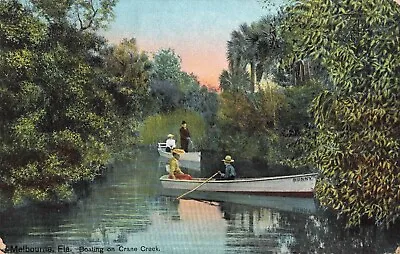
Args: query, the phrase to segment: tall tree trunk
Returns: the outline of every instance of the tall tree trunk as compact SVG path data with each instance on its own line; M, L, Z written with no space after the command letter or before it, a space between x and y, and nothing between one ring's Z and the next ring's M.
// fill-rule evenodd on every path
M305 61L301 60L299 62L299 79L302 84L305 80L304 62Z
M308 79L310 79L312 75L310 67L310 62L309 61L305 62L307 63L307 69L308 75Z
M251 92L253 93L255 92L256 78L256 63L255 58L253 58L250 65L251 77Z

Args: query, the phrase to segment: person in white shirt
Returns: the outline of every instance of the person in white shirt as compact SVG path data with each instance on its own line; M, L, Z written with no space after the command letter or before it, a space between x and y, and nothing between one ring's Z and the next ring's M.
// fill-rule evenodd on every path
M168 139L166 141L166 152L171 152L171 150L173 150L176 146L176 141L174 140L174 136L173 134L169 134L167 135Z

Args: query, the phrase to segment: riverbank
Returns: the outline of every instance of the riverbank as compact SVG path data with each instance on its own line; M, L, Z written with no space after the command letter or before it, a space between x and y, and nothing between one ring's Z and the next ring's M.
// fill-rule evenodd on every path
M50 247L57 251L58 245L68 246L74 252L78 252L79 247L115 248L117 254L119 245L127 247L158 246L161 253L180 253L189 249L192 254L207 251L214 254L251 252L252 253L263 253L267 250L274 250L278 253L335 253L339 250L346 250L350 253L392 253L400 241L399 226L386 231L373 225L362 225L358 230L347 230L342 220L337 220L335 215L322 210L300 211L290 202L282 204L281 209L275 206L276 202L269 203L250 204L255 197L242 196L237 204L235 200L209 203L191 199L174 200L175 198L161 195L159 177L165 173L165 169L160 166L156 149L141 147L138 149L134 148L122 158L115 161L114 168L107 171L106 176L91 183L87 195L75 204L65 209L33 206L13 210L0 214L0 235L8 246ZM213 244L218 240L218 245Z

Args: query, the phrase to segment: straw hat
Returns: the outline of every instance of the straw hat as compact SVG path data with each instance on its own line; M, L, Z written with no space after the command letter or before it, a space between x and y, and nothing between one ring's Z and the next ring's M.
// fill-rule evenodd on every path
M231 157L230 155L226 155L224 159L221 161L228 163L234 162L234 161Z
M176 154L180 154L178 155L183 154L186 152L182 149L176 149L178 148L172 150L173 155L175 153Z
M168 134L167 137L170 138L171 136L171 138L175 136L172 134Z

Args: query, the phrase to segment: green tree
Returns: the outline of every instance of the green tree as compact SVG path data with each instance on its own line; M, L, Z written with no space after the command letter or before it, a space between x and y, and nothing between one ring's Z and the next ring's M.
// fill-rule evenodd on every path
M180 76L181 70L181 63L182 61L179 55L176 54L174 50L169 48L170 49L162 49L158 50L154 56L154 64L153 68L152 79L162 80L166 80L170 81L174 83L178 83L178 80Z
M253 92L255 91L256 79L256 73L257 49L255 45L255 40L248 40L256 34L254 24L249 25L245 23L240 26L239 30L234 30L231 34L231 39L227 43L227 56L229 64L229 67L235 74L240 71L246 71L246 67L250 64L250 86L249 90Z
M144 106L148 100L148 94L150 74L152 68L152 64L146 53L140 51L137 46L136 41L133 37L132 39L123 39L121 43L106 50L104 54L104 68L106 69L109 76L109 90L113 95L118 106L120 112L124 112L124 115L129 116L143 117Z
M184 108L188 110L199 112L210 121L215 117L217 101L215 97L208 90L201 87L197 77L192 73L187 73L181 70L181 59L179 55L177 55L173 49L160 49L154 56L150 87L152 96L158 103L161 112L170 112L180 108ZM205 101L209 101L208 105Z
M316 187L316 194L322 205L333 209L346 218L348 226L359 225L365 219L373 219L377 225L383 224L388 226L399 218L400 212L399 202L400 198L400 169L399 160L400 142L399 115L400 101L398 97L400 88L398 72L400 65L399 57L400 45L395 40L400 37L398 26L400 19L400 7L393 1L380 0L350 1L302 0L287 9L287 18L284 26L287 32L292 32L295 39L293 49L298 56L319 59L329 75L332 85L314 100L312 111L318 131L315 148L310 155L311 162L320 170L321 176Z
M0 68L1 128L0 139L3 145L0 149L0 186L6 186L11 193L14 203L19 203L25 200L46 201L68 201L74 196L73 185L80 181L91 181L99 172L99 165L106 163L110 156L110 145L117 142L115 133L125 126L120 124L124 112L119 109L111 89L109 76L103 74L106 70L101 71L102 62L100 48L104 47L104 41L91 32L76 28L73 24L48 22L41 16L14 0L0 1L0 37L2 42L0 46Z
M222 91L233 91L238 90L247 91L250 86L250 81L249 74L246 72L242 71L238 71L232 72L234 71L223 70L219 78L220 85L219 86Z
M153 68L152 70L150 87L152 96L159 106L161 112L169 112L174 110L181 106L181 102L184 96L184 92L180 88L180 78L182 75L181 64L181 60L180 56L176 54L174 50L169 48L170 49L161 49L156 52L153 58Z
M225 151L229 150L237 155L234 156L249 159L258 158L262 158L272 163L276 163L276 156L272 154L277 152L272 145L276 140L277 136L275 130L278 126L278 118L277 114L282 106L285 98L282 90L277 86L271 85L266 89L262 89L253 94L249 94L242 90L226 90L220 94L220 103L218 113L218 121L222 136L227 137L220 141L219 147Z
M277 53L279 48L279 41L277 35L277 19L272 17L264 17L258 21L254 22L249 25L245 23L241 25L238 30L234 30L231 34L231 38L227 43L227 57L229 65L229 72L231 75L236 77L246 72L249 65L250 67L249 73L250 75L250 86L249 90L254 93L256 85L261 79L266 67L270 65L267 61L274 57Z
M29 6L31 6L32 10L37 11L41 17L43 17L50 23L69 24L81 31L88 30L94 31L101 28L105 28L114 17L113 9L119 0L65 0L61 1L41 0L28 0L24 2Z

